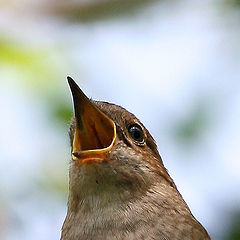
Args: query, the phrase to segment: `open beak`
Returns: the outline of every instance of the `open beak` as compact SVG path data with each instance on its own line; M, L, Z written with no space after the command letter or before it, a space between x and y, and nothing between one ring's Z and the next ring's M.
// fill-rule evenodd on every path
M94 103L90 100L87 97L82 91L71 77L67 77L68 82L72 93L74 107L76 126L73 141L72 159L77 161L81 164L87 162L96 161L100 162L106 159L106 155L112 148L115 142L116 138L116 127L114 122L96 107Z

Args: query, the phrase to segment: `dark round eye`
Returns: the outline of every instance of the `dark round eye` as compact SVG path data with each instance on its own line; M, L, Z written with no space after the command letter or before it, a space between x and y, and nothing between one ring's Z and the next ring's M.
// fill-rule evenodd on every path
M139 143L143 143L144 139L144 136L142 128L137 124L132 124L134 125L130 125L128 128L128 131L130 135L133 139Z

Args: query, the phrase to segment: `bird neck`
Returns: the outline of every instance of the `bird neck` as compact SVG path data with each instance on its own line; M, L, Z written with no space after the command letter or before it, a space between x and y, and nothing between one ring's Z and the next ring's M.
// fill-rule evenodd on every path
M158 224L160 214L164 214L170 207L173 211L180 212L184 215L192 215L184 201L179 196L179 194L175 188L170 188L166 186L166 182L162 184L154 185L145 191L141 191L141 196L131 193L127 193L127 191L122 191L107 193L98 194L82 198L71 193L69 194L68 211L63 227L63 236L62 240L69 239L99 239L95 236L104 236L109 235L111 240L111 233L119 232L119 229L125 229L121 234L128 234L125 231L134 231L134 226L141 225L146 226L149 224L147 219L151 219L151 224ZM124 239L122 235L117 239ZM174 205L177 209L174 209Z

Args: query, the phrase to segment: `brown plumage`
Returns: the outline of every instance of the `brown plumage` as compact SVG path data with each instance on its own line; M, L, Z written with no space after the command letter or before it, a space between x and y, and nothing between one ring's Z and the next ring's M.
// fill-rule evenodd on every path
M62 228L61 240L184 240L207 240L211 238L199 222L194 218L164 166L154 140L148 131L136 117L120 106L103 102L88 100L72 79L68 78L73 95L75 115L70 128L70 136L72 148L72 158L70 166L68 212Z

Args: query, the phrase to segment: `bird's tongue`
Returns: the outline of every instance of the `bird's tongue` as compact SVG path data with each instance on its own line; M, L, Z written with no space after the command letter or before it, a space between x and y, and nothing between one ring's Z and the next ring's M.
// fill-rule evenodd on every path
M76 127L73 142L73 156L79 159L82 158L95 158L95 156L102 158L105 153L111 149L116 137L115 123L97 108L92 101L88 99L75 82L68 76L68 81L72 92L74 107L76 123Z

